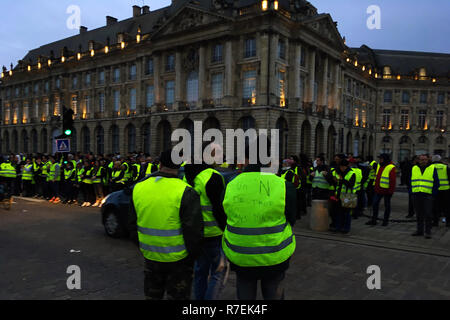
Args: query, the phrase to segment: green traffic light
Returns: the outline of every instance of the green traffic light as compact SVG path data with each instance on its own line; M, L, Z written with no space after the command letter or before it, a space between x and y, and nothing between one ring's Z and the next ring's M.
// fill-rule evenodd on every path
M69 129L65 131L65 135L70 136L72 133L73 132Z

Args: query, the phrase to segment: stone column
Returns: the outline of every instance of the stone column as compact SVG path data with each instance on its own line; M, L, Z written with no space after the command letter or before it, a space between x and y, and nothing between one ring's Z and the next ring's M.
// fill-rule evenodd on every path
M234 89L233 85L234 83L233 79L234 75L233 50L232 52L233 47L232 40L228 40L225 45L225 79L224 104L227 105L231 106L232 103L233 105Z
M269 91L268 93L270 98L269 101L269 105L273 105L276 104L275 98L278 96L277 89L277 76L276 61L278 53L278 47L279 35L277 34L273 34L270 39L271 44L270 51L270 56L269 79L270 83L269 87Z
M174 110L178 110L179 105L179 102L183 100L182 97L182 79L181 52L177 51L175 55L175 71L176 75L175 84L175 103Z
M311 105L314 99L314 93L315 73L315 68L316 52L316 48L311 48L309 54L309 58L308 73L309 71L308 80L307 99L306 101Z
M339 62L337 62L334 67L334 73L333 78L334 76L333 93L333 102L332 104L334 109L336 110L340 110L339 83L340 66Z
M160 83L160 57L156 55L154 55L153 60L154 71L153 75L154 79L154 98L156 103L161 103Z
M201 108L203 104L203 100L206 99L206 51L204 46L202 45L199 49L199 75L198 79L199 83L199 90L198 94L199 100L197 105Z
M269 73L269 33L262 33L259 38L259 48L261 60L260 75L260 82L259 86L260 88L258 96L258 104L262 105L266 105L268 102L269 89L268 85Z
M294 82L294 87L292 91L294 92L294 101L296 102L294 106L292 106L296 108L301 107L300 102L301 104L301 98L300 77L300 69L301 49L301 45L297 44L296 46L295 44L295 51L293 67L294 69L294 79L293 84Z
M322 81L319 99L318 104L319 105L324 108L323 110L324 112L326 107L327 109L328 101L327 93L328 87L328 57L325 55L323 59L323 72L321 81Z

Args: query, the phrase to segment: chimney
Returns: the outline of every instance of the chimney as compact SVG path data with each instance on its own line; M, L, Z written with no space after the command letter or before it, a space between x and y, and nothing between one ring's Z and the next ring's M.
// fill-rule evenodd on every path
M142 14L146 14L150 13L150 7L147 5L146 5L142 7Z
M88 28L84 26L80 26L80 34L86 33L88 30Z
M106 16L106 25L109 26L118 22L118 19L110 16Z
M136 5L134 5L133 8L133 17L137 17L141 15L141 7Z

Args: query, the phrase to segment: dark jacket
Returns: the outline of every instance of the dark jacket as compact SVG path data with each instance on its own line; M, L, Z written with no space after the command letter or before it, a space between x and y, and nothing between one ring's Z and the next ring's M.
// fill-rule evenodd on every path
M203 239L204 231L203 217L202 215L200 203L200 198L196 191L192 187L187 187L184 192L180 207L180 219L185 245L189 255L186 259L191 259L195 260L199 255L201 250L201 244ZM130 236L134 242L138 243L137 222L137 216L133 201L131 198L130 205L129 224ZM148 178L157 176L169 178L177 178L179 177L160 172L157 172ZM151 197L147 198L151 201Z

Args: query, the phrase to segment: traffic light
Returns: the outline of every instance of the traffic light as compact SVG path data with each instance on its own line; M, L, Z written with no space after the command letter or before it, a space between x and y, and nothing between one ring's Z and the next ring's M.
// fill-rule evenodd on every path
M68 137L71 137L74 130L74 129L73 122L74 124L73 117L74 113L72 109L69 109L64 106L63 109L63 134Z

